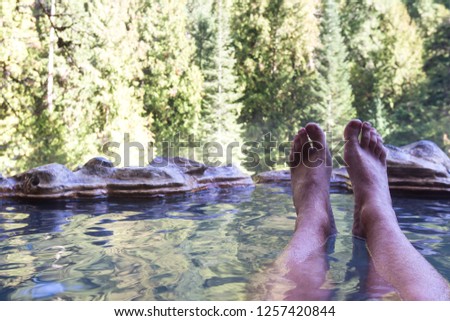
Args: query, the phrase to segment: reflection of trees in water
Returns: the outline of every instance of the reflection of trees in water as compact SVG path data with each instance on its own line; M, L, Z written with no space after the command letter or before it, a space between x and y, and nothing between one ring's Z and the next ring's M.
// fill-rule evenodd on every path
M250 199L239 205L239 215L234 216L234 222L236 238L235 242L238 248L237 257L243 268L243 273L248 279L245 285L246 291L246 299L255 298L253 293L259 284L266 282L265 275L260 273L279 255L289 240L294 228L295 220L295 210L292 203L292 198L289 184L281 184L279 185L273 185L257 186Z
M13 204L12 224L7 222L0 228L13 230L14 234L3 231L5 245L11 248L12 253L0 256L4 267L11 266L2 282L3 287L32 289L47 283L62 281L62 292L68 291L72 294L54 293L62 298L123 300L134 299L188 299L203 298L220 299L224 297L245 298L245 285L248 275L248 269L255 270L264 256L265 248L270 247L272 237L259 233L266 215L264 206L256 210L251 194L256 192L258 198L262 192L244 189L214 190L201 193L148 201L136 200L132 202L112 200L20 203ZM280 203L276 193L267 200L272 204ZM268 218L267 226L274 224L279 216ZM32 293L21 291L23 295Z
M22 268L14 268L7 279L9 287L22 289L20 295L31 294L23 289L34 289L37 294L37 288L46 282L54 289L61 285L61 290L70 292L54 294L63 299L104 299L108 300L198 298L209 297L219 299L228 291L227 297L236 292L243 298L242 279L230 277L238 272L244 276L245 272L237 258L236 233L230 233L236 212L235 203L248 199L252 189L236 189L232 190L214 190L195 194L150 201L137 200L132 202L111 201L85 201L26 204L14 204L14 211L26 213L20 219L23 225L15 230L16 234L5 241L18 255L1 255L3 265L18 262L18 256L25 263ZM15 296L21 299L16 290ZM28 251L19 250L28 247Z
M0 208L0 270L0 298L29 299L33 296L38 299L119 300L241 299L247 298L248 286L263 268L274 260L288 242L294 228L295 216L289 186L260 185L253 189L214 190L153 200L108 200L42 203L11 203ZM449 274L449 264L442 253L448 253L448 201L399 199L393 198L401 226L416 247L445 275ZM331 199L340 234L336 240L334 253L330 254L330 277L337 282L339 289L336 299L343 299L357 286L359 277L354 269L359 260L350 261L352 244L351 231L353 208L352 195L332 195Z
M2 243L0 254L0 266L2 271L0 281L0 298L12 293L14 288L33 277L37 271L38 259L36 255L33 241L37 239L44 241L52 237L47 233L55 232L62 224L67 223L65 218L72 214L66 211L55 210L57 207L49 203L41 203L39 209L33 204L16 203L12 204L8 202L0 206L0 239ZM41 233L38 235L32 235L36 233Z

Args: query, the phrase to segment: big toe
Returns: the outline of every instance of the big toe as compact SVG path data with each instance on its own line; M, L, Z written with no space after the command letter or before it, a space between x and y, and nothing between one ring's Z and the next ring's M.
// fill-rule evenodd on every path
M325 134L318 124L314 123L308 123L305 127L307 133L310 138L313 145L314 146L320 149L321 148L325 148L326 146L326 139Z
M358 141L358 137L361 131L362 126L362 122L361 121L357 119L352 119L346 126L344 132L344 136L345 140L357 142Z
M312 149L308 150L307 154L308 160L312 160L320 156L321 160L319 164L322 164L324 160L327 167L332 166L332 161L330 153L326 143L326 138L325 134L318 124L314 123L308 123L305 127L309 137L312 145Z
M292 168L296 167L300 164L301 160L302 150L307 143L308 142L308 138L306 132L304 128L301 128L298 132L298 133L294 138L294 139L292 143L291 151L288 160L288 165Z

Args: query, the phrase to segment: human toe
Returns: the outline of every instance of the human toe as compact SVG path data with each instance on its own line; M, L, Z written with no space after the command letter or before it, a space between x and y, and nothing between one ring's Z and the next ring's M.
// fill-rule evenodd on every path
M308 135L309 136L314 147L319 148L319 149L325 147L326 143L325 133L323 131L318 124L314 123L308 123L305 127L305 129Z
M361 143L360 141L361 147L365 148L369 147L371 135L371 127L370 123L366 122L364 122L362 126L361 137Z
M370 134L369 149L374 152L377 145L379 135L378 134L374 128L371 128Z

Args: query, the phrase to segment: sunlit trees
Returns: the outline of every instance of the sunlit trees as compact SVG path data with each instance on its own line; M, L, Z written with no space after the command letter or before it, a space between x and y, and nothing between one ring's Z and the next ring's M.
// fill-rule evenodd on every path
M237 118L240 112L241 104L237 102L241 95L234 71L236 63L234 56L234 51L231 45L230 28L231 0L193 0L189 2L190 31L195 41L196 49L194 59L195 63L200 69L203 76L203 82L201 106L201 131L197 134L206 142L220 143L223 147L233 142L241 142L241 127L237 122ZM210 154L206 148L206 156ZM214 154L216 148L212 148Z
M343 27L349 52L349 59L351 63L351 83L355 99L354 104L359 118L370 121L377 126L382 134L387 134L395 129L395 124L389 122L389 116L396 107L396 102L421 80L423 76L422 69L423 42L415 24L411 19L404 4L399 0L392 1L382 0L371 0L359 1L347 0L342 10Z
M355 116L355 111L352 105L353 99L352 88L349 83L350 75L349 64L347 60L347 50L344 43L344 39L341 33L341 28L339 14L339 8L335 0L324 0L321 28L321 36L322 46L319 51L318 58L318 73L314 89L316 101L312 108L318 122L322 123L325 129L332 133L336 140L341 140L343 129L348 120Z
M390 143L399 144L422 138L432 139L442 146L448 135L448 15L448 2L433 0L244 0L240 1L224 0L120 0L116 1L22 0L4 0L0 8L0 171L7 174L44 163L59 162L72 167L101 152L103 144L110 141L124 144L124 136L145 146L151 142L187 140L191 137L225 144L240 139L260 142L263 148L268 141L287 142L303 123L316 120L338 134L347 119L355 115L374 124ZM133 164L143 164L144 159L134 159ZM52 15L52 1L56 9Z
M243 87L243 95L241 99L243 106L240 118L240 122L244 124L246 137L254 139L260 139L262 135L269 132L278 139L284 139L297 128L302 121L309 118L307 107L309 105L311 78L315 70L314 51L319 43L319 34L318 21L315 15L318 9L315 1L300 0L296 1L247 1L235 1L232 25L232 33L237 62L236 67L239 82Z
M185 1L155 1L145 0L140 9L139 29L141 43L146 53L142 62L143 79L141 84L144 91L144 108L147 114L153 117L151 127L156 134L155 139L159 141L168 140L173 141L178 134L185 139L190 134L196 134L200 123L202 76L199 69L193 62L193 57L195 50L195 45L192 36L186 31L187 23Z
M411 91L409 96L404 98L400 105L393 114L393 119L398 125L395 131L392 132L391 139L401 144L407 144L413 140L428 139L435 141L449 151L450 140L449 139L450 132L448 124L450 123L450 84L449 80L450 60L450 16L439 25L426 45L426 54L424 68L427 78Z

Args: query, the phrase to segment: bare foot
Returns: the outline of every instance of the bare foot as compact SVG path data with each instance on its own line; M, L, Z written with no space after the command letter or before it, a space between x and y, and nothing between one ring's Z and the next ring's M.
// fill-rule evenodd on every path
M375 129L367 122L362 123L360 120L352 120L347 125L344 132L344 137L347 141L344 151L344 160L348 165L347 169L352 183L352 187L355 198L355 209L354 216L353 235L365 238L367 233L366 227L370 226L372 220L396 220L394 212L384 210L378 211L381 217L370 217L363 214L366 207L379 207L385 209L388 205L390 209L392 203L389 190L387 173L386 158L386 151L383 145L382 139Z
M336 229L329 198L329 189L331 173L332 169L331 156L326 144L325 135L321 128L316 123L308 123L305 127L300 129L294 139L293 144L289 158L289 165L291 169L291 180L294 204L297 214L296 229L301 225L308 225L308 227L329 236L336 233Z
M348 165L348 170L352 184L355 197L355 213L353 229L354 235L365 238L375 272L385 281L392 286L401 298L407 300L448 300L450 296L450 289L448 283L413 246L402 232L397 221L395 213L392 207L388 183L386 163L386 153L380 135L367 123L362 123L358 120L351 120L345 129L344 134L347 141L344 152L344 158ZM357 138L361 133L361 139Z

